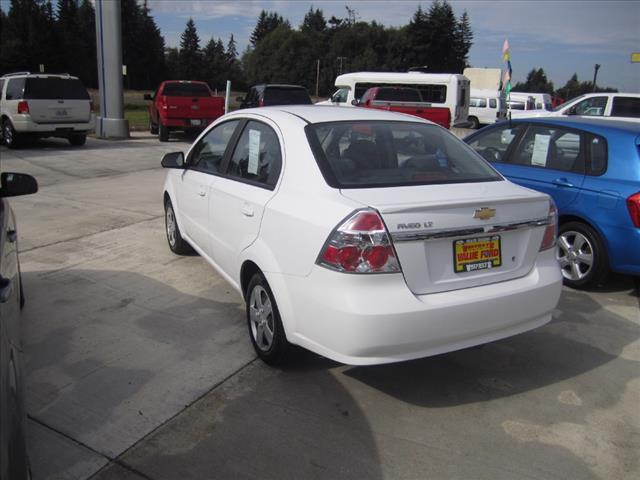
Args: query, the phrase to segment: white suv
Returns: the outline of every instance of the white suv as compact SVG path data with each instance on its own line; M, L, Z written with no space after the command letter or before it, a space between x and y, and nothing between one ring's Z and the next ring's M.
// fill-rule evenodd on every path
M0 134L5 145L11 148L18 146L25 137L58 137L67 138L72 145L83 145L86 141L86 135L93 127L93 121L91 99L86 89L78 78L65 74L32 74L28 72L18 72L0 77Z

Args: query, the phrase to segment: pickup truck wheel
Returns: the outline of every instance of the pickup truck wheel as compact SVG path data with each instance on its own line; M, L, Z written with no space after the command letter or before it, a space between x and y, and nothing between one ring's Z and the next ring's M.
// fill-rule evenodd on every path
M85 144L86 142L86 138L87 138L86 134L73 134L68 137L68 139L69 143L74 146L81 146Z
M164 125L161 123L159 123L158 132L159 136L159 140L162 142L167 142L169 138L169 132L168 127Z
M470 121L470 127L468 128L474 129L478 129L479 127L479 122L477 118L472 116L473 117L468 117L469 123Z
M150 133L155 135L158 134L158 125L153 123L153 122L150 117L149 123L149 127Z
M9 119L5 119L2 124L2 135L4 143L7 147L11 149L16 148L20 145L21 138L14 128L10 120Z

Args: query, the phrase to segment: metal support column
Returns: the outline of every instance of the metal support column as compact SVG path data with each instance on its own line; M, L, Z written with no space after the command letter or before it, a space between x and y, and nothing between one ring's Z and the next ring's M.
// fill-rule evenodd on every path
M100 115L96 117L95 129L97 138L129 138L129 127L128 122L124 117L123 82L122 75L121 5L120 0L95 0L96 33L98 70L100 101Z

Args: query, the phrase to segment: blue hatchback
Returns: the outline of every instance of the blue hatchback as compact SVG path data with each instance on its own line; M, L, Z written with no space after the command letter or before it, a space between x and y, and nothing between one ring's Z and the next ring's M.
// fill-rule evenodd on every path
M566 286L582 287L602 282L609 270L632 275L640 275L640 123L584 118L556 118L548 117L506 121L482 129L463 140L512 182L549 194L555 200L559 213L558 257Z

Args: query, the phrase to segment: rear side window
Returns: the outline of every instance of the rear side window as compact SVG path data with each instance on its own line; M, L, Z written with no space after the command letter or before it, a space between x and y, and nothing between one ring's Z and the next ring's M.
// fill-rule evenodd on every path
M520 165L538 167L569 172L584 172L584 157L581 147L581 135L574 131L566 130L562 128L532 125L525 134L511 158L511 163Z
M255 121L249 121L245 127L239 139L228 168L228 176L235 177L272 189L277 182L280 173L282 162L280 145L275 131L263 123Z
M312 103L310 98L306 90L302 88L289 88L269 87L265 89L264 96L264 101L265 105L294 105L301 104L308 105Z
M372 83L356 83L354 93L355 99L360 100L361 98L368 89L376 87L400 87L411 88L419 91L423 102L434 103L443 103L446 101L447 93L447 85L421 84L406 84ZM462 97L460 101L462 107L464 105L466 93L463 88L461 92Z
M388 101L405 102L421 102L421 97L419 91L415 89L405 88L380 88L374 100Z
M473 107L486 108L487 104L486 99L482 98L471 98L470 101L470 106Z
M490 99L489 100L489 104L490 108L494 109L497 108L497 103L496 99L492 98Z
M611 116L626 117L640 118L640 98L632 97L623 97L615 96L613 100Z
M363 188L492 181L501 180L500 176L485 162L479 158L459 140L449 133L434 125L408 122L369 121L348 121L307 125L305 129L316 160L328 184L336 188Z
M5 81L4 79L0 79L0 100L2 97L2 93Z
M42 78L27 78L25 86L24 95L24 99L54 99L77 100L89 100L89 95L86 89L79 79L52 77L46 77Z
M589 157L589 160L586 171L587 174L596 176L604 174L607 170L608 150L607 142L605 138L596 135L588 134L586 140Z
M207 97L211 96L211 92L206 85L197 83L166 83L163 89L162 95L167 96L190 97Z
M18 78L14 79L10 79L8 82L6 94L6 100L14 100L23 99L23 95L25 83L25 78Z

